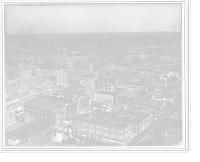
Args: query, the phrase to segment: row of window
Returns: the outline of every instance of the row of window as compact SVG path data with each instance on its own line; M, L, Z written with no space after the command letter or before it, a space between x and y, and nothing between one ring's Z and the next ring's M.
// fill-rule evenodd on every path
M30 112L25 112L25 115L29 116L40 119L48 121L53 121L53 117L49 117L49 116L42 115Z
M124 132L122 130L118 130L111 128L110 129L106 127L98 126L96 126L92 124L82 123L83 126L87 126L93 128L94 128L94 127L98 129L102 129L106 131L116 132L119 133L123 134Z
M83 133L84 132L87 132L87 129L89 133L94 134L95 134L96 131L96 136L97 135L102 135L106 137L109 137L109 133L105 132L103 132L96 130L95 132L95 130L91 129L88 130L87 128L82 128ZM113 139L117 138L121 140L122 140L125 138L122 136L114 134L110 134L110 138L114 138Z
M48 116L53 116L53 112L47 111L42 109L38 109L30 107L24 107L25 112L26 111L29 111L41 114L50 115Z

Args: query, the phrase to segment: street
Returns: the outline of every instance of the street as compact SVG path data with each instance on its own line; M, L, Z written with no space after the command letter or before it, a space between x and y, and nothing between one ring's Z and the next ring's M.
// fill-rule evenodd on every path
M167 130L167 124L169 121L171 116L174 112L178 110L178 105L179 107L180 102L176 102L176 104L174 105L168 103L167 105L166 112L163 114L148 127L142 132L140 134L137 138L133 139L129 144L131 146L161 146L165 141L165 136L164 138L165 133ZM166 118L165 116L168 112L169 116L169 117ZM179 101L181 101L180 99Z

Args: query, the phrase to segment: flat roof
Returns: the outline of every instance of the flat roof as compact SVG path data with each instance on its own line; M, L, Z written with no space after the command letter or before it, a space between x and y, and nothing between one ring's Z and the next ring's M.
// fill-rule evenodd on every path
M77 61L80 62L84 62L85 63L95 61L93 60L83 60L81 61Z
M133 96L137 93L136 92L124 91L116 95L119 96L132 97Z
M112 92L106 91L98 91L95 93L101 94L112 95L113 96L119 93L116 92Z
M127 85L125 86L129 85L133 85L142 86L144 84L137 82L130 82L124 85Z
M127 127L131 124L126 122L120 121L109 119L105 119L95 116L91 116L87 117L80 120L87 122L94 123L105 126L118 128L123 129L127 128Z
M141 99L145 98L148 94L144 91L138 91L135 96L134 98L137 99Z
M181 120L177 120L171 119L171 122L166 125L177 127L178 127L182 128L182 121Z
M114 118L124 120L128 120L135 123L141 123L142 121L150 116L150 114L139 113L126 111L122 111L124 112L114 112L109 115L108 118Z
M36 120L37 121L33 121L22 125L8 132L6 132L5 136L6 144L10 145L8 143L8 139L16 140L19 139L21 141L23 141L33 136L38 134L39 133L44 131L52 126L49 122L44 121L40 121Z
M154 100L150 102L149 105L150 106L159 107L160 108L166 103L163 101L158 101Z
M39 107L43 107L42 106L47 109L51 110L55 110L60 109L60 108L66 106L64 105L68 103L64 101L59 98L55 97L47 96L40 96L42 97L35 98L31 100L23 102L25 103L23 104L30 105Z

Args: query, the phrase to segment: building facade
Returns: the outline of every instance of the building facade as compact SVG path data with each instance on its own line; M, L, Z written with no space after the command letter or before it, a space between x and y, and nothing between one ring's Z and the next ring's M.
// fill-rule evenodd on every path
M99 119L101 118L95 117L89 117L82 119L82 130L81 128L82 133L85 137L90 139L108 143L113 143L117 144L124 145L128 144L131 140L132 139L132 135L131 130L132 132L131 125L132 124L127 124L111 120Z
M59 99L56 97L51 96L50 98L48 97L41 97L32 99L26 102L25 101L24 108L27 121L28 120L34 120L32 119L38 120L42 120L55 124L62 122L64 119L73 117L77 115L77 106L78 108L77 102L69 103L67 101L63 101Z

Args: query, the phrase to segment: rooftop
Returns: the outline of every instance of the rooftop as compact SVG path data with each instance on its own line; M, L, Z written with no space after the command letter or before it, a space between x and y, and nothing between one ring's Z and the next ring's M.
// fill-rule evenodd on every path
M131 97L135 95L136 93L137 92L124 91L116 95L118 96Z
M64 105L68 103L64 101L59 98L48 96L40 96L42 97L35 98L31 100L24 102L24 104L29 105L37 106L38 107L43 107L47 109L54 110L61 109L59 108L66 106Z
M137 92L134 98L137 99L142 99L146 97L148 96L146 95L148 95L146 91L141 91Z
M81 61L77 61L80 62L85 63L89 62L93 62L95 60L83 60Z
M97 91L96 93L100 94L111 95L113 96L117 94L117 92L113 92L105 91Z
M150 106L152 106L160 108L166 103L163 101L158 101L154 100L150 102L149 105Z
M17 128L13 130L6 133L6 138L9 139L17 140L18 139L22 141L27 139L33 136L50 128L51 125L50 124L38 121L36 122L31 122Z
M124 120L128 120L134 123L141 123L142 121L150 116L150 114L139 113L126 111L122 111L124 112L115 112L109 115L108 118L112 118Z
M182 128L182 121L180 120L176 120L172 119L170 123L168 123L168 125L176 127L178 127Z
M123 129L127 128L130 124L131 123L127 123L123 121L119 121L110 119L104 119L99 117L93 116L89 116L91 117L87 117L83 119L82 120L82 121L86 121L87 122L99 124L105 126L118 128Z
M182 71L182 70L181 66L176 66L169 68L168 71L176 71L177 72Z

